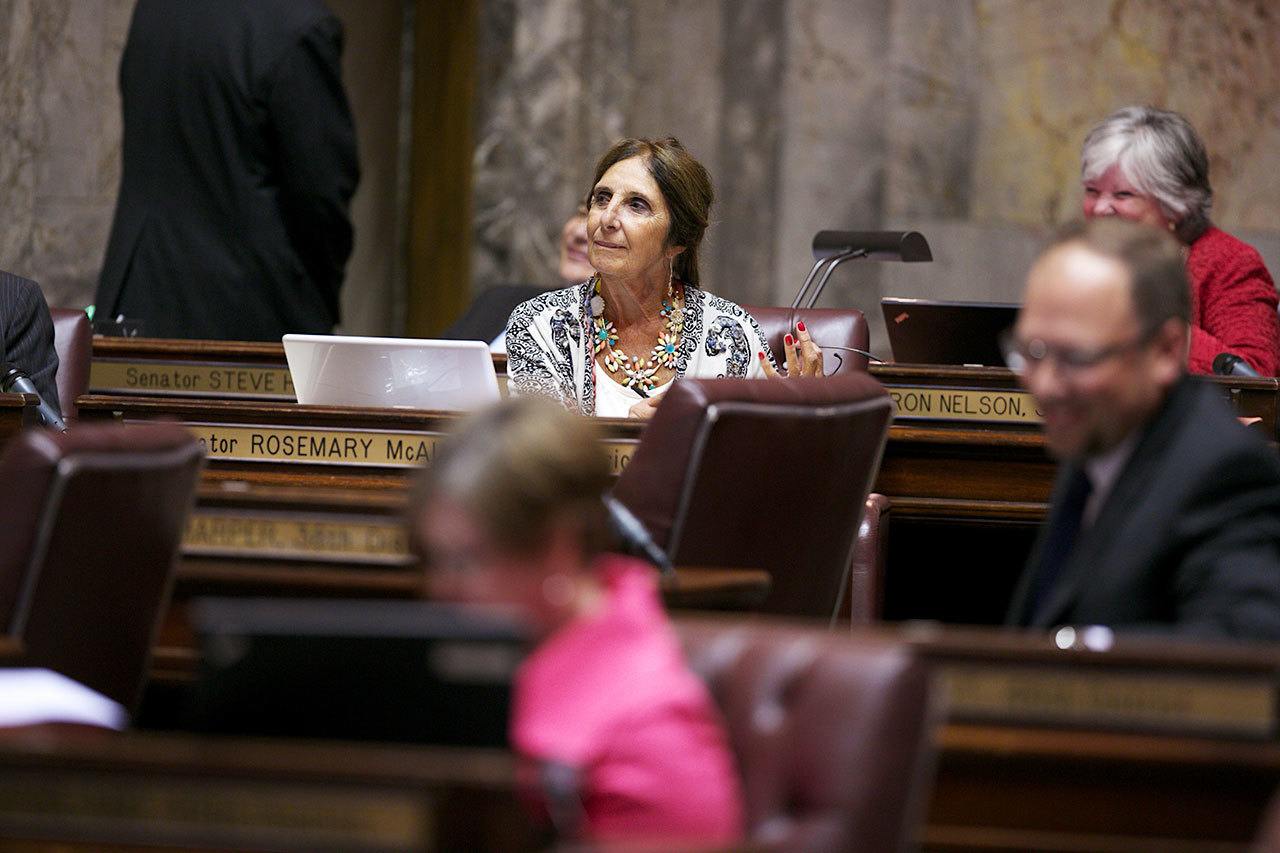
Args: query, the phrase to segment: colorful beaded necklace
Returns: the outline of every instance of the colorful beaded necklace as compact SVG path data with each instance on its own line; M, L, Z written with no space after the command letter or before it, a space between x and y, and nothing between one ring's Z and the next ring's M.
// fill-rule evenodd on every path
M657 383L655 376L663 367L674 367L683 325L683 293L678 301L674 291L673 276L669 276L667 294L659 314L664 320L664 331L660 334L648 357L631 357L617 347L618 337L614 322L604 319L605 303L601 290L601 281L598 273L594 278L594 292L590 303L594 327L594 354L605 352L603 363L611 374L621 372L625 378L621 383L625 387L647 391L653 389Z

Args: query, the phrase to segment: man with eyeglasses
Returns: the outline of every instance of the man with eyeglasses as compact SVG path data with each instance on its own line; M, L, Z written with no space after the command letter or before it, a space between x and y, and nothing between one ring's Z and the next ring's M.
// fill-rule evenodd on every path
M1038 403L1048 449L1061 463L1047 520L1008 611L1009 624L1042 628L1058 625L1106 625L1118 631L1173 631L1190 636L1280 640L1280 456L1235 420L1218 388L1186 375L1191 296L1179 247L1168 234L1138 223L1109 219L1073 224L1062 232L1031 268L1018 321L1003 343L1007 359Z

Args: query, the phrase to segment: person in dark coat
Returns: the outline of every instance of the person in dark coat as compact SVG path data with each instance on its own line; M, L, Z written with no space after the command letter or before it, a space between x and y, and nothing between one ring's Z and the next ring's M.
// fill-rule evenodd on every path
M123 170L117 207L96 296L97 317L140 319L144 336L275 341L288 332L328 333L339 320L339 293L354 237L348 208L359 179L354 128L340 73L343 27L320 0L205 0L197 3L138 0L119 71L124 117Z
M1061 463L1046 522L1010 608L1008 622L1019 626L1104 625L1116 631L1175 634L1199 638L1280 640L1280 455L1235 419L1220 388L1186 374L1190 329L1190 292L1180 248L1166 230L1111 218L1068 228L1031 269L1019 318L1005 345L1006 355L1043 414L1045 444Z
M44 401L60 413L56 382L56 376L59 362L54 345L52 321L46 301L38 285L31 280L0 270L0 364L10 364L28 374Z

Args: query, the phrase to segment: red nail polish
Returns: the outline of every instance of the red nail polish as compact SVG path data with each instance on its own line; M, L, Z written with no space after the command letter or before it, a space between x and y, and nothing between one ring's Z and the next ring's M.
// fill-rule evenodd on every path
M758 351L758 359L763 361L765 359L765 355L763 351Z
M784 341L787 346L791 346L793 343L793 339L792 335L788 333L785 337Z
M805 332L806 328L802 320L797 323L797 329L801 332Z

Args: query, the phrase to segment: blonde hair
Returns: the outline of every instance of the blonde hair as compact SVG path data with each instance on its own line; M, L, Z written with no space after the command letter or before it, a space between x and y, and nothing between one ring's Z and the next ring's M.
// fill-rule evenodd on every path
M433 502L442 498L458 505L479 522L488 537L504 552L523 554L534 553L546 543L554 526L566 522L581 530L583 550L588 559L614 544L602 498L612 479L611 470L595 429L587 419L569 413L556 403L539 397L516 397L472 417L442 445L430 466L422 471L411 497L411 516L416 519Z

